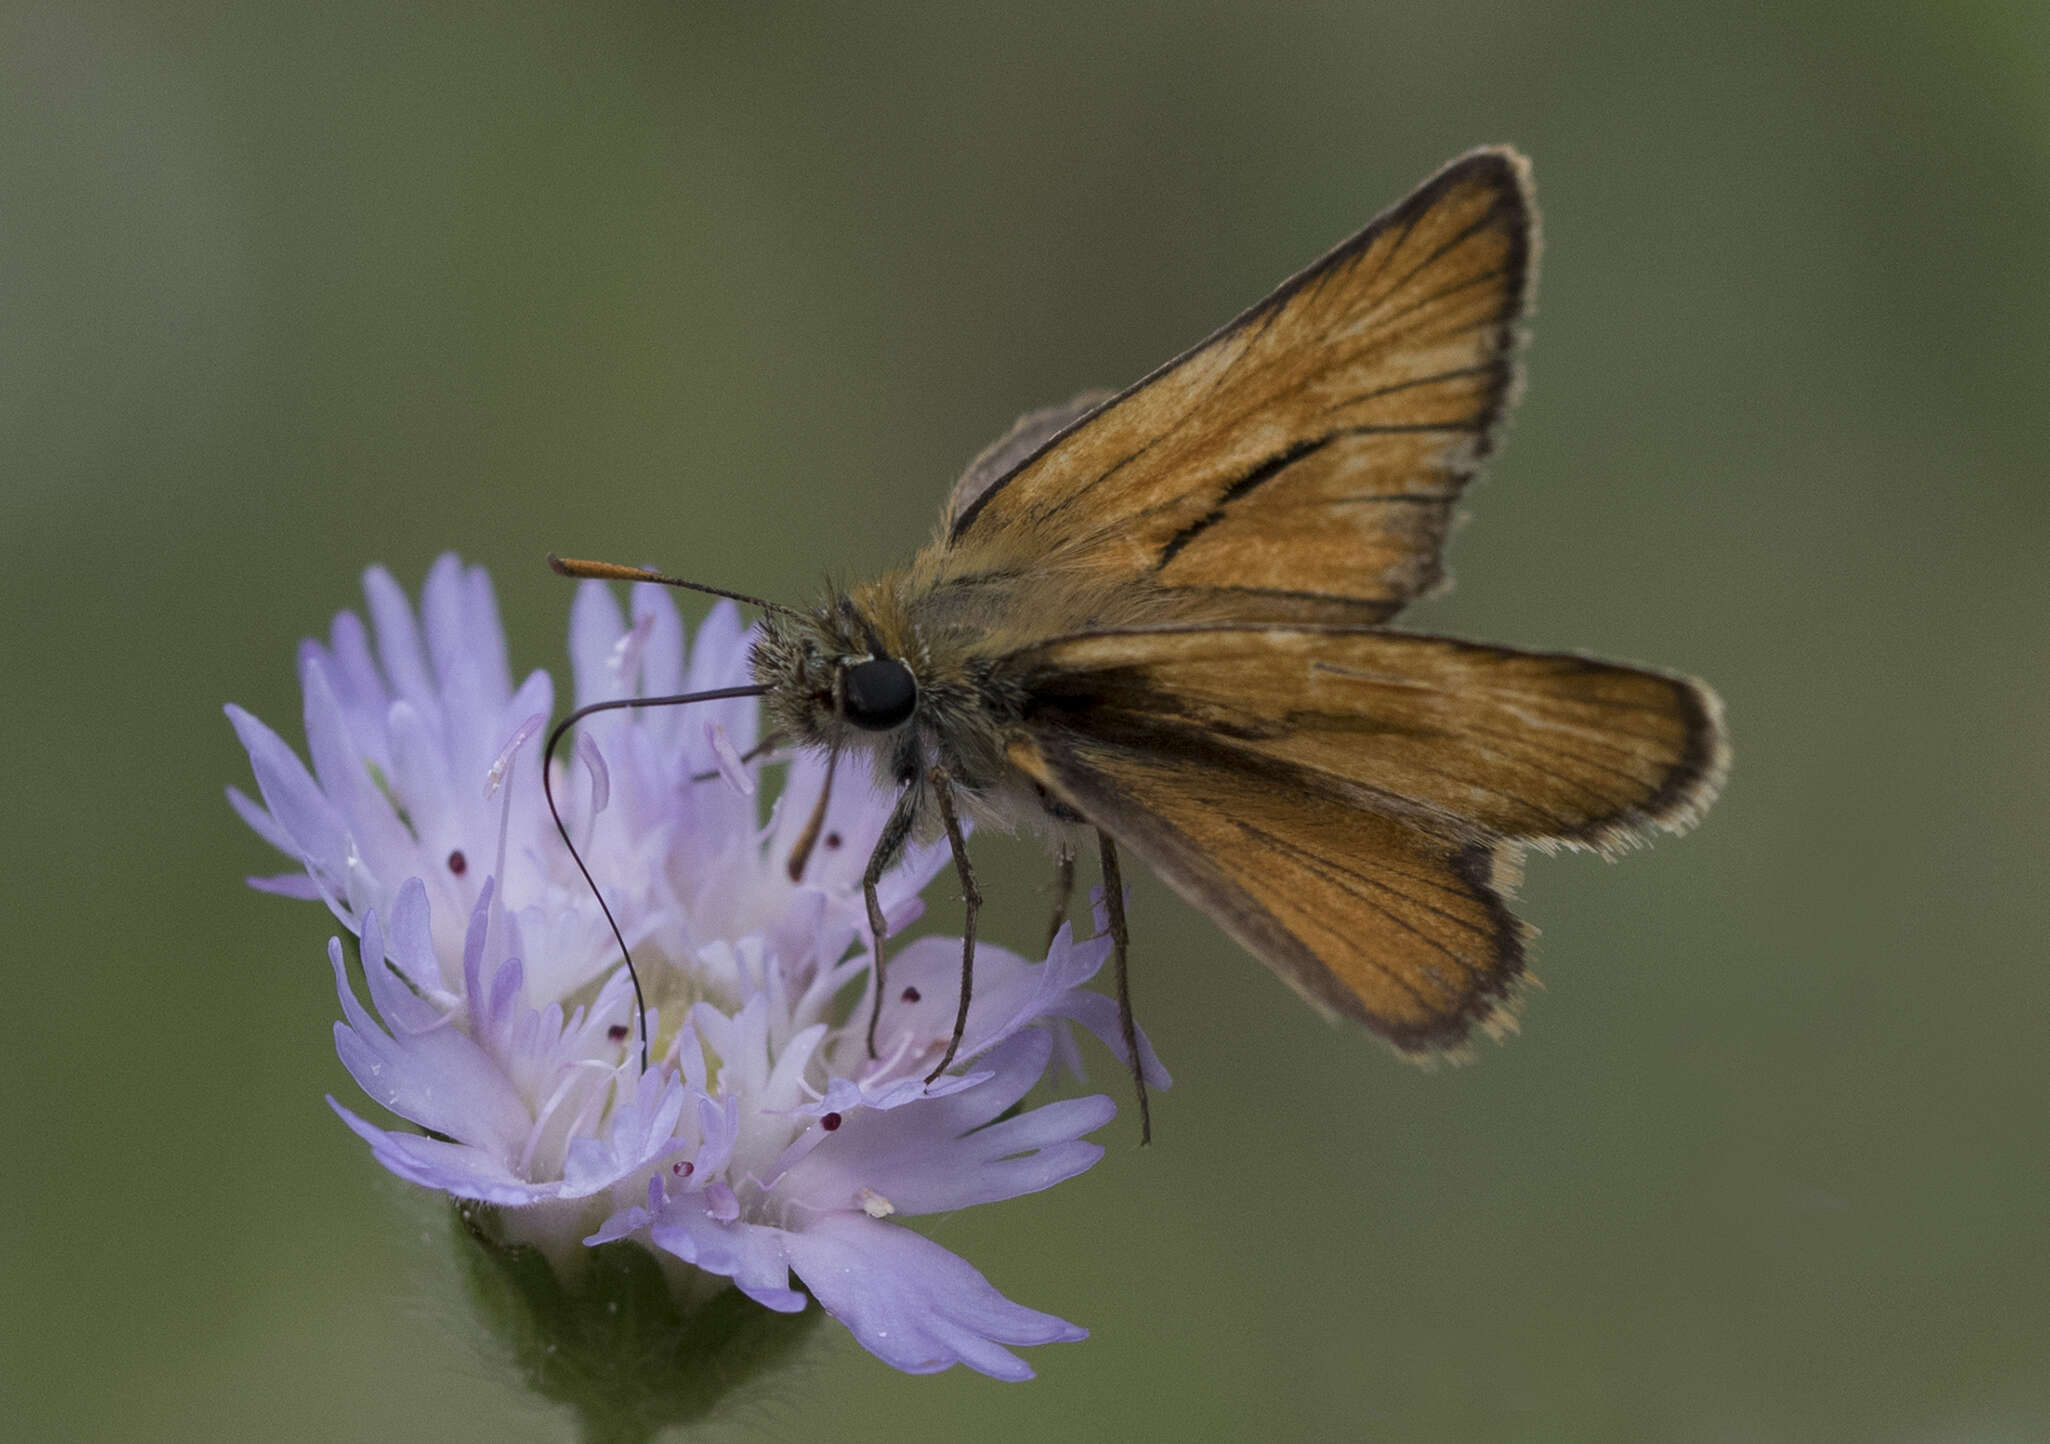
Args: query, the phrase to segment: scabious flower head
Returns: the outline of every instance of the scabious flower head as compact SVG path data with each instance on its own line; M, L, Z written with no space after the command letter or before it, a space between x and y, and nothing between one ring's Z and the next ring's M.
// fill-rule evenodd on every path
M953 1031L960 940L925 937L892 957L875 1057L866 1048L867 931L859 878L890 805L855 768L840 769L821 845L800 882L784 864L826 777L816 758L790 762L779 799L762 817L754 698L603 713L588 720L552 779L565 822L619 922L646 991L650 1066L643 1070L633 991L608 924L556 832L542 798L540 740L555 699L545 672L514 685L489 578L445 555L428 574L419 616L381 568L365 576L372 627L346 611L299 655L309 767L271 729L236 707L227 711L250 757L261 801L229 790L239 814L302 870L252 881L269 892L322 901L360 942L364 999L353 984L339 938L328 949L343 1014L334 1031L341 1062L377 1106L414 1126L394 1127L329 1101L382 1165L413 1183L497 1208L507 1239L539 1248L567 1272L585 1247L631 1239L662 1256L682 1297L733 1287L772 1311L802 1311L810 1294L872 1353L911 1373L963 1364L1003 1379L1031 1376L1012 1348L1084 1337L1080 1328L1007 1299L974 1268L901 1221L1047 1188L1092 1166L1115 1106L1101 1094L1020 1107L1079 1024L1122 1057L1114 1004L1086 988L1109 948L1063 931L1039 963L983 942L966 1033L950 1071L925 1084ZM570 647L576 704L744 684L748 639L730 603L713 609L691 646L666 591L636 586L628 619L603 584L584 583L571 614ZM945 861L944 845L908 849L880 892L893 932L919 916L919 892ZM1149 1081L1167 1081L1142 1045Z

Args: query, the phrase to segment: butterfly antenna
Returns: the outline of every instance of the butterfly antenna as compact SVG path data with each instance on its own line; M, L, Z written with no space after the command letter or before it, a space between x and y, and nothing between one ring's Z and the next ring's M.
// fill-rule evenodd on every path
M760 684L649 698L614 699L590 704L572 711L551 732L545 744L542 771L544 797L557 830L576 865L598 903L619 947L633 988L640 1045L641 1067L644 1074L649 1069L649 1042L644 991L621 928L572 839L552 793L552 759L562 738L572 726L595 714L609 711L684 705L697 702L761 696L770 689Z
M566 577L598 580L654 583L722 597L772 612L801 617L807 615L802 610L734 591L669 576L650 569L588 560L562 558L549 552L547 561L552 570Z

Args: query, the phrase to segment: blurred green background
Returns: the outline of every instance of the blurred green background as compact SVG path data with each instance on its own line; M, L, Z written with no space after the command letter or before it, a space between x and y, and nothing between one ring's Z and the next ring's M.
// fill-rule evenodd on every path
M1461 584L1412 625L1656 662L1710 678L1728 698L1738 766L1703 830L1623 863L1533 859L1521 909L1545 930L1524 1036L1468 1068L1422 1075L1311 1013L1149 878L1136 895L1140 1013L1178 1077L1148 1151L1122 1116L1094 1173L1053 1193L931 1224L1015 1297L1089 1325L1090 1343L1035 1351L1037 1383L896 1376L831 1329L807 1366L710 1434L817 1439L2022 1440L2050 1438L2049 957L2043 872L2050 759L2050 390L2050 11L2039 5L1465 4L824 7L13 4L0 13L0 531L10 768L0 898L8 938L0 1362L19 1438L561 1439L565 1421L524 1404L466 1326L431 1229L321 1102L352 1087L332 1055L324 913L243 890L274 862L220 798L248 772L218 707L232 698L299 738L293 654L382 560L412 589L444 548L493 569L521 668L559 665L568 594L542 552L618 557L791 599L898 559L925 537L954 470L1019 410L1134 377L1203 334L1466 147L1509 140L1534 157L1547 240L1526 403L1451 558ZM983 854L996 937L1037 928L1043 861L1002 843Z

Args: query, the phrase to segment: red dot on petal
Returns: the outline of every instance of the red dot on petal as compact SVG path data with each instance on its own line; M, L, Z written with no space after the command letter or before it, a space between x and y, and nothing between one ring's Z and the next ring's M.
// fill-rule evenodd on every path
M843 1120L840 1112L834 1111L823 1115L821 1119L821 1126L827 1131L836 1131L841 1125Z
M920 1002L922 998L920 991L915 986L906 986L901 995L901 999L904 1003L913 1004Z
M608 1028L608 1038L614 1042L624 1041L629 1035L629 1027L615 1024Z
M467 860L462 850L454 850L449 853L447 860L447 866L452 875L463 876L467 870Z
M824 840L825 847L830 850L838 850L843 844L843 837L836 831L826 833Z

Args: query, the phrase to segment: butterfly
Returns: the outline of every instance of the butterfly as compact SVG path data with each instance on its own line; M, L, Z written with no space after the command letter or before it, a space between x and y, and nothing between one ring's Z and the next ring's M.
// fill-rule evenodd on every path
M1322 1012L1362 1024L1408 1055L1431 1056L1513 1026L1530 933L1508 906L1524 848L1616 851L1696 822L1717 794L1729 757L1717 695L1697 680L1578 655L1516 650L1391 629L1400 609L1443 584L1442 555L1462 490L1491 451L1514 395L1539 233L1527 161L1500 146L1470 152L1207 339L1126 389L1027 414L953 485L935 538L905 567L801 609L765 603L752 672L779 741L830 753L865 753L896 801L864 873L875 960L869 1039L883 1004L884 932L876 882L912 839L948 838L967 905L956 1029L930 1077L951 1063L971 999L979 892L965 843L969 821L1048 834L1056 854L1056 929L1065 916L1077 850L1095 842L1124 1033L1147 1137L1151 1120L1130 1003L1120 849L1127 849ZM640 569L550 558L566 574L686 583ZM824 796L790 862L799 874L823 818Z

